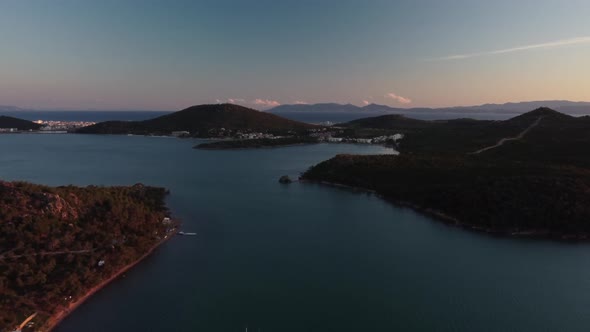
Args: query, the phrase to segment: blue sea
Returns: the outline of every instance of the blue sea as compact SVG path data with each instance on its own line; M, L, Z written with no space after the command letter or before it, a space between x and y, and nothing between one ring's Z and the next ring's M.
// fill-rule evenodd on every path
M201 140L135 136L55 134L9 134L0 136L0 172L3 180L21 180L50 185L132 185L139 182L168 188L170 192L167 202L174 216L181 219L185 231L196 232L197 236L173 238L126 274L93 296L59 325L55 332L200 331L309 331L313 332L336 331L587 331L590 324L590 245L494 237L446 225L408 209L396 207L378 196L307 183L279 184L277 179L284 174L295 178L310 166L341 153L366 154L388 153L382 146L327 144L255 150L217 151L191 149Z

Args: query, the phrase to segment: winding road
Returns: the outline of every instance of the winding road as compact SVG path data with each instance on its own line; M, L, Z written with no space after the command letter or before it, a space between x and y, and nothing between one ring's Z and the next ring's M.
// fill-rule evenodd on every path
M470 153L468 154L479 154L486 151L502 146L505 143L509 141L521 140L527 133L539 124L543 117L544 116L540 116L530 126L525 129L515 137L507 138L503 138L499 141L495 145L486 147Z
M96 250L97 249L85 249L83 250L65 250L61 251L45 252L28 254L16 255L10 255L6 254L0 255L0 260L2 260L8 258L19 258L31 256L50 256L54 255L71 254L83 254L92 252Z

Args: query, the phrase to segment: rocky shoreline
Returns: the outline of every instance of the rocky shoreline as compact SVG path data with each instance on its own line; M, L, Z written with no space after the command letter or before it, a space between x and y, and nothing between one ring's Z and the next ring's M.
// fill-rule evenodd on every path
M93 287L84 295L74 302L70 303L68 307L63 309L52 315L42 324L38 331L44 331L49 332L56 328L60 323L77 309L81 305L89 299L93 295L105 287L141 262L152 254L156 249L169 240L177 233L171 231L170 235L160 241L153 246L145 253L136 260L120 269L114 274L112 276Z

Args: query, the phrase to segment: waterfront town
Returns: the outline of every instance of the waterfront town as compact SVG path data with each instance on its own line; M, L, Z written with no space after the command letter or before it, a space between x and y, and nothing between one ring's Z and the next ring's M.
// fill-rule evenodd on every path
M319 142L330 143L346 143L369 144L386 144L391 143L395 144L404 137L403 134L388 135L369 138L347 137L341 135L345 132L341 128L326 126L326 127L308 130L308 135ZM25 133L29 132L44 133L69 133L74 132L80 128L94 125L97 122L81 121L37 120L32 122L41 126L38 130L31 129L25 130L17 128L0 128L0 133ZM277 136L270 133L225 130L225 128L212 128L208 132L221 138L226 138L242 140L277 139L285 138L287 136ZM187 131L172 131L169 136L182 138L191 137L191 133Z
M24 133L28 132L45 133L65 133L73 131L77 129L95 124L95 122L81 121L53 121L37 120L32 122L41 126L37 129L26 129L8 126L4 127L0 127L0 133Z
M67 131L72 130L83 127L89 126L95 124L95 122L81 121L53 121L37 120L32 122L42 125L40 131Z

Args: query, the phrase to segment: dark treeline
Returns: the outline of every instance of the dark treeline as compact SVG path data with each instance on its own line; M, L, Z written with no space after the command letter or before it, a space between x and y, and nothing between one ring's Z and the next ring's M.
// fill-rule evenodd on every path
M431 124L431 128L407 129L399 147L401 156L361 156L341 155L312 167L301 177L307 180L337 183L374 190L398 203L404 203L464 225L488 231L565 238L587 239L590 235L590 140L590 122L587 117L575 118L547 109L539 109L505 121L454 120ZM494 145L502 138L516 137L537 121L539 122L520 139L507 141L502 145L477 154L471 153L479 149Z
M394 201L440 212L465 224L496 232L531 232L544 235L551 233L561 237L584 237L590 234L590 171L582 169L506 162L498 163L483 162L474 158L452 158L405 156L363 156L339 155L312 168L302 176L306 180L331 182L372 189Z

